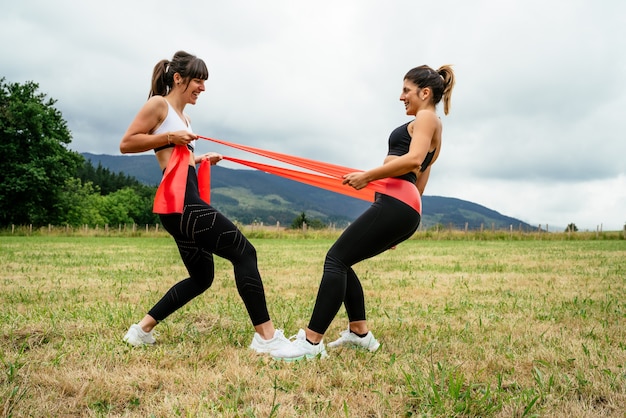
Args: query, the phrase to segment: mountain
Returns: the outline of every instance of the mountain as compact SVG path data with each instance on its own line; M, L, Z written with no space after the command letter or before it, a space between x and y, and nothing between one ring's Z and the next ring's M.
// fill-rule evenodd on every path
M284 226L289 226L296 217L303 213L310 219L317 219L327 224L333 223L338 227L343 227L353 220L369 206L368 202L349 197L255 170L225 168L218 165L211 168L211 204L231 219L247 224L257 221L271 226L279 222ZM475 203L453 198L427 195L422 197L424 210L422 222L422 228L428 228L438 224L463 230L467 222L468 229L489 229L493 226L497 229L521 228L525 230L537 229L530 225L514 218L508 217ZM114 172L120 172L136 178L143 183L149 185L158 185L162 174L154 156L148 154L115 156L111 155L83 153L83 157L95 166L100 165Z

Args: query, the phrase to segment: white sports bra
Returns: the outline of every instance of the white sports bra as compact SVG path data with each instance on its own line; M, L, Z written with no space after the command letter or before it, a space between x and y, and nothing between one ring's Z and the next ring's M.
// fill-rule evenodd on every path
M167 100L165 100L168 105L168 112L166 117L158 128L154 130L153 134L158 134L168 132L183 130L187 130L188 132L192 132L191 125L189 121L185 115L185 120L181 119L175 110ZM174 147L174 144L168 144L154 149L154 152L156 152L167 148ZM193 152L195 148L195 139L187 145L189 149Z

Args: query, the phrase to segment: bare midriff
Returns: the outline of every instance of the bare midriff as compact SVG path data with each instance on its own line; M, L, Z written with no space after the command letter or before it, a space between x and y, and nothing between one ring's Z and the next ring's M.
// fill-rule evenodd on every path
M159 164L161 171L165 170L169 161L174 148L166 148L155 153L155 155ZM190 166L195 166L195 157L193 153L194 152L190 152L189 163Z

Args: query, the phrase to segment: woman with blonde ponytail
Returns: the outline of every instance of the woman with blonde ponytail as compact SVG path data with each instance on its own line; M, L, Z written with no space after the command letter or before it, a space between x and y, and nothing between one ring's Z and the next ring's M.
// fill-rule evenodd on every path
M411 185L416 187L404 187L401 200L378 192L375 203L346 229L327 253L322 278L313 312L306 330L301 329L292 344L270 351L273 359L289 361L327 356L323 340L324 335L343 303L346 309L349 322L347 330L343 331L339 339L328 344L330 348L346 345L359 347L374 352L380 345L367 326L364 296L361 284L352 266L361 261L375 256L395 246L412 236L417 229L421 219L421 197L428 181L432 167L440 154L442 139L442 123L436 112L436 105L443 100L444 114L449 114L451 93L455 83L455 77L450 65L445 65L436 70L424 65L412 69L405 75L400 99L405 107L406 115L412 117L410 121L395 129L390 135L388 153L381 166L366 171L346 174L343 183L360 190L372 181L390 177L402 180L403 185Z

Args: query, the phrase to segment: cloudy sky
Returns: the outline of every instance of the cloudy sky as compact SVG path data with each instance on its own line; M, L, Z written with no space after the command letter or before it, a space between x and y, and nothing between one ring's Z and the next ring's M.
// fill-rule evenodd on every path
M529 223L555 230L573 222L582 230L621 230L626 222L626 7L624 0L479 0L475 1L367 0L320 0L305 2L289 0L170 1L158 0L105 1L27 0L4 2L0 16L0 76L10 82L36 81L42 93L55 100L74 137L70 148L79 152L119 155L119 139L147 97L153 65L182 49L205 59L211 75L197 105L186 107L196 133L361 169L371 168L382 163L390 131L409 120L399 99L404 73L417 65L453 64L458 79L448 117L439 109L444 125L443 151L433 169L426 194L465 199ZM201 141L199 151L215 150L227 155L256 158Z

